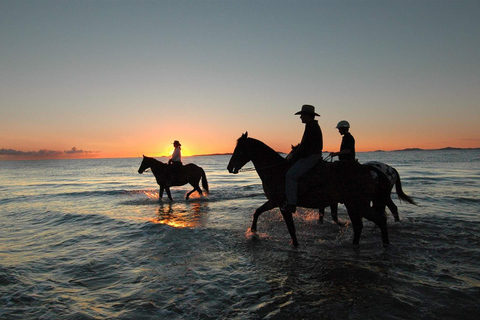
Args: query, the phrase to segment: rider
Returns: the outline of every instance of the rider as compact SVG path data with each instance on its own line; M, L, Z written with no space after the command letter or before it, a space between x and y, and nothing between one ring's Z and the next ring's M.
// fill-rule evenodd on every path
M173 144L175 148L172 154L172 158L168 161L169 167L168 165L169 171L168 184L171 185L175 178L175 175L178 173L182 166L181 155L181 145L179 141L175 140Z
M340 161L355 161L355 140L349 131L350 125L348 121L343 120L338 123L336 127L341 135L343 135L341 146L339 152L334 152L330 153L330 157L338 156Z
M315 112L315 108L311 105L303 105L301 111L294 114L296 115L300 114L300 118L305 125L305 130L300 144L289 160L293 164L286 174L286 196L287 200L283 205L282 209L288 212L294 213L296 211L297 199L297 191L298 179L302 176L322 159L323 139L322 132L317 120L315 120L315 116L321 116Z

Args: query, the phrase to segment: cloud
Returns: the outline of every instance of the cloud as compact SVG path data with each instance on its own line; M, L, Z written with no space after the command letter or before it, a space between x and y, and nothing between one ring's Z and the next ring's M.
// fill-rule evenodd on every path
M85 151L72 146L72 149L63 151L59 151L53 150L43 149L36 151L23 151L11 149L6 149L4 148L0 149L0 157L15 158L53 158L65 156L77 155L81 155L99 153L96 151Z
M88 151L80 150L75 147L71 147L73 148L71 150L67 150L63 152L66 154L85 154L96 153L93 151Z

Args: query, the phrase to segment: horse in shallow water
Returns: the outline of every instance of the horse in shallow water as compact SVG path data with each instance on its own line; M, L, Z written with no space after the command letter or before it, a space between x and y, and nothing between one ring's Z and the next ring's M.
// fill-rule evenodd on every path
M298 191L298 206L309 208L323 208L334 203L344 203L352 223L354 234L353 243L358 245L363 227L362 217L372 221L380 228L384 245L389 244L386 218L380 208L385 205L385 200L379 191L380 185L374 181L369 168L354 162L335 162L333 163L322 163L314 168L299 180ZM255 232L257 228L257 221L261 213L279 207L288 229L294 246L298 246L292 213L282 210L282 205L286 198L285 189L285 175L290 166L286 159L262 142L248 137L247 132L238 139L236 147L227 167L228 171L235 174L248 162L252 161L257 172L262 182L264 192L268 200L255 211L252 224L251 231ZM370 202L373 202L373 208L370 207ZM380 182L385 183L381 178Z
M376 161L370 161L362 164L371 168L371 172L375 180L382 178L383 182L377 181L383 189L377 190L385 196L385 205L383 208L383 213L385 210L385 206L387 206L391 212L396 222L400 221L398 213L398 207L396 206L391 198L391 192L394 185L396 188L396 192L399 199L407 202L416 205L415 201L409 196L405 194L403 190L399 173L396 169L384 163ZM332 220L337 224L342 225L338 219L338 203L328 205L330 206ZM323 223L325 208L319 208L319 222ZM287 159L291 158L300 145L293 146L292 144L291 151L286 158Z
M399 199L407 202L416 206L416 202L409 196L405 194L402 188L401 180L398 171L394 168L388 165L381 162L375 161L370 161L362 164L371 168L372 168L373 172L379 176L383 176L388 182L387 189L383 190L386 196L385 200L386 200L385 204L389 209L394 217L396 222L400 221L398 213L398 208L394 203L391 198L391 191L395 185L397 195ZM385 210L385 207L382 209Z
M200 178L202 181L202 186L207 195L209 191L208 182L204 170L200 167L194 164L189 164L182 166L178 173L175 173L174 178L170 185L167 183L168 169L168 165L162 162L150 157L143 156L143 160L138 170L138 174L142 174L146 169L151 168L152 171L160 188L159 193L159 198L162 198L164 190L166 192L170 201L173 201L170 190L170 186L182 186L188 183L192 185L194 189L186 194L186 200L188 200L191 194L196 191L201 195L204 194L199 186Z
M400 221L398 212L398 208L393 201L391 197L391 193L394 186L395 186L398 198L411 204L416 205L415 201L403 191L400 176L396 169L384 163L376 161L370 161L362 164L371 168L371 171L375 180L382 178L386 183L380 183L384 190L379 190L384 196L385 204L382 209L383 213L385 210L385 206L388 207L396 222ZM330 206L332 218L333 221L339 224L337 216L338 214L338 204L331 204ZM324 208L319 208L319 221L323 223L324 212Z

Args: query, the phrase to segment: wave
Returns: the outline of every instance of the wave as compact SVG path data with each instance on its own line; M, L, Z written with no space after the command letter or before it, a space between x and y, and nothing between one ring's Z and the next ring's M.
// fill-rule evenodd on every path
M175 202L218 202L236 200L259 198L265 198L264 192L256 192L252 190L251 192L240 192L220 190L211 192L207 195L200 196L197 192L191 195L189 200L185 200L185 195L187 192L177 190L172 192L172 196ZM126 195L135 196L139 195L143 197L139 198L134 198L121 201L118 204L125 205L148 205L157 204L160 202L170 202L166 194L165 193L160 200L158 191L148 190L134 190L125 192Z
M19 278L14 269L0 265L0 285L3 286L15 284L19 282Z
M446 196L448 197L444 197L444 199L449 199L454 202L456 203L463 204L467 204L476 205L480 204L480 200L479 198L465 197L450 197Z

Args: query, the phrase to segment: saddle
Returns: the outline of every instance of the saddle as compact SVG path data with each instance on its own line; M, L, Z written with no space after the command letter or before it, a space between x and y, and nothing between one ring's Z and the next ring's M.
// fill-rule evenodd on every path
M168 165L167 168L168 175L168 179L171 183L169 184L174 185L180 182L182 179L183 181L183 165L180 161L179 163L173 162L174 163Z
M344 203L350 198L358 196L367 191L362 186L364 181L371 181L369 170L357 162L347 161L325 162L323 160L318 163L303 176L299 179L298 190L299 196L309 194L313 194L317 197L328 199L335 199L340 203ZM370 187L366 185L365 188Z

